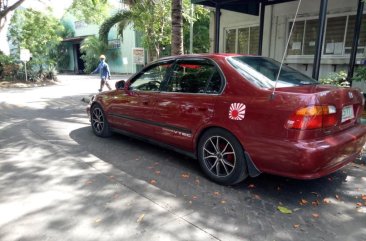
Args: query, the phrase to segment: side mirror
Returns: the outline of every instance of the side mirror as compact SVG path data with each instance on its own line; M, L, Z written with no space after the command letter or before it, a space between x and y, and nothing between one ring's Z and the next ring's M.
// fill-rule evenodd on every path
M126 81L125 83L125 80L119 80L121 81L117 81L115 84L115 86L117 90L121 90L124 89Z

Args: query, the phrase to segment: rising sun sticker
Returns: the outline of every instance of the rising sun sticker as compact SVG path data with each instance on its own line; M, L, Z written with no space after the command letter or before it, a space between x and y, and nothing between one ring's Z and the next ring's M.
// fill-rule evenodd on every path
M232 103L230 107L229 114L229 118L233 120L243 120L245 116L246 106L244 104L240 103Z

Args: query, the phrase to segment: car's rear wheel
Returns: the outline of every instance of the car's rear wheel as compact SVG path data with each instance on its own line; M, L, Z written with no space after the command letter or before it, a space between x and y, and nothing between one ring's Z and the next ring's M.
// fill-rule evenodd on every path
M217 128L213 128L205 132L200 139L198 145L198 159L203 170L210 179L220 184L231 185L238 183L245 179L248 175L244 152L243 148L235 136L225 130Z
M94 134L100 137L107 137L111 135L111 132L108 121L107 120L105 114L103 110L99 104L96 104L92 106L91 111L91 124Z

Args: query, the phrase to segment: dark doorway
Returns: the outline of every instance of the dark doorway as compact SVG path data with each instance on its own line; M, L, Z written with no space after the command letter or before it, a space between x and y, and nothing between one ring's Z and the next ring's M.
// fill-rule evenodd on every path
M75 58L75 72L79 74L84 74L85 66L85 64L81 57L82 55L83 57L83 53L81 53L80 48L80 43L76 44L74 44Z

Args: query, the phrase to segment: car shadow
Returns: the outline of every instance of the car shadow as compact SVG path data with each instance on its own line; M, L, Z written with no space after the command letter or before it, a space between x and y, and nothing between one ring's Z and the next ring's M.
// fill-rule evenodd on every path
M89 126L72 131L69 136L88 152L96 156L103 161L111 164L116 168L134 177L152 184L179 197L185 198L187 202L193 201L213 207L223 203L231 202L240 206L247 205L252 208L253 203L257 203L258 208L272 206L272 209L276 209L278 205L286 205L294 209L298 208L305 209L320 205L326 199L337 199L341 196L344 201L355 198L349 194L351 177L354 186L362 185L362 179L365 175L363 167L352 164L342 170L323 178L312 180L298 180L266 174L262 174L255 178L249 178L235 186L227 187L216 184L207 179L201 171L197 161L172 151L119 134L115 134L110 138L100 138L95 136ZM235 216L235 208L230 213Z

